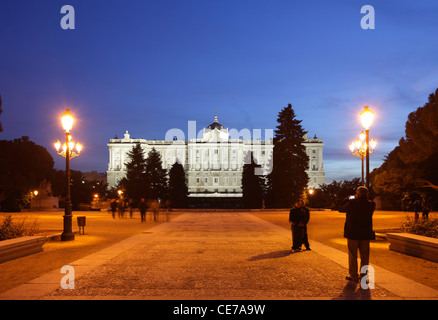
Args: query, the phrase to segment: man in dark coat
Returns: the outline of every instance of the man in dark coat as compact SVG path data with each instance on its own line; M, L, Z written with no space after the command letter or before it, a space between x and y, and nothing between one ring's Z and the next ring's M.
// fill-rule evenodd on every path
M311 250L308 242L307 231L307 224L309 220L310 216L309 209L305 205L304 200L300 200L295 203L295 207L290 210L289 219L290 224L291 222L292 238L293 243L292 246L292 251L297 252L301 251L301 247L303 242L307 250Z
M375 203L368 200L368 191L366 187L359 187L353 200L348 198L347 198L342 205L339 211L346 213L346 219L344 227L344 237L347 238L349 262L349 275L345 279L352 281L359 281L358 273L357 252L358 250L360 254L361 264L361 277L366 274L366 270L362 270L362 266L369 266L370 240L375 240L375 234L373 231L372 217L375 209Z

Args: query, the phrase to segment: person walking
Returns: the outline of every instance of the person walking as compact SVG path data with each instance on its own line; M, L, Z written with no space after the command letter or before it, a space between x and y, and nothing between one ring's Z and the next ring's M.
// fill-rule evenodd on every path
M141 222L145 222L146 220L147 203L146 202L144 198L142 198L139 204L139 209L141 216Z
M119 199L118 202L118 217L120 218L124 218L124 212L125 208L124 201L121 199Z
M369 266L370 244L370 240L375 240L375 234L373 230L373 224L372 219L375 208L375 202L368 200L368 189L362 185L361 187L357 188L356 195L351 199L349 198L345 199L341 206L340 212L346 213L346 219L344 227L344 237L347 238L349 269L349 274L346 278L347 280L357 282L367 273L363 267ZM360 274L358 274L358 250L360 255Z
M133 199L129 199L128 206L130 218L132 219L133 217L134 206Z
M419 200L418 199L414 201L413 207L414 215L414 219L417 220L419 219L419 215L421 211L421 205Z
M304 243L307 250L311 250L308 241L307 230L306 226L308 222L310 217L309 210L305 205L303 200L298 200L290 211L289 218L289 222L291 223L292 239L292 252L297 252L301 251L302 244Z
M117 210L117 203L115 199L113 199L110 204L111 209L112 213L113 220L114 218L115 220L115 214Z
M153 216L154 222L157 222L158 220L159 210L160 205L157 199L153 199L151 204L151 208L153 212Z

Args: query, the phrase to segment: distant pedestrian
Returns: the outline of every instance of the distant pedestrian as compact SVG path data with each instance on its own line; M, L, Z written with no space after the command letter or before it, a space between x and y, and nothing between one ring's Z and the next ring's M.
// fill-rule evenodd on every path
M422 211L422 218L424 219L428 219L430 210L429 204L425 201L423 202Z
M125 205L123 200L119 199L121 200L118 200L118 214L119 218L123 218L124 216Z
M131 219L133 218L134 204L132 199L130 199L128 203L129 214Z
M111 209L112 213L112 216L114 220L115 218L115 214L117 210L117 204L116 200L113 199L110 204Z
M366 275L366 271L362 268L369 265L370 241L375 239L375 234L373 230L373 225L372 218L375 208L375 203L368 200L368 189L362 186L357 189L356 196L352 199L345 199L339 211L346 213L346 219L344 227L344 236L347 240L349 265L349 276L346 277L346 280L358 282L361 276L362 277ZM359 250L361 262L360 277L358 273L358 260L357 252Z
M166 214L166 221L170 221L170 214L171 206L171 202L170 200L166 200L165 202Z
M145 222L146 220L147 204L144 198L142 198L139 204L139 209L141 217L141 222Z
M413 203L414 219L417 220L419 219L419 215L421 211L421 204L419 200L415 200L414 205Z
M307 224L309 220L310 216L309 209L305 205L304 200L298 200L290 211L289 218L289 222L291 223L292 239L292 252L297 252L301 251L302 244L304 244L307 250L311 250L308 242L307 229Z
M151 202L150 209L152 210L153 214L154 223L158 221L159 209L159 203L157 199L153 199Z

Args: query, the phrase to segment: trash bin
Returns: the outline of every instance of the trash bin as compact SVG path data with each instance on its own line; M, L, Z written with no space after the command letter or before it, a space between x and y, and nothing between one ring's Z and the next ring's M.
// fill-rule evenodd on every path
M77 221L79 229L79 234L81 234L81 230L82 230L82 234L84 234L84 228L86 224L86 217L84 216L78 216L77 219Z

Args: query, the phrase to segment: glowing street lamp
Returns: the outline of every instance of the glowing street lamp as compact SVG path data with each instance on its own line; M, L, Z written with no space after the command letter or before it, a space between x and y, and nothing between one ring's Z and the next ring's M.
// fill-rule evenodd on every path
M70 111L70 109L66 109L66 111L61 117L62 126L66 132L69 132L72 128L74 120L73 116Z
M352 154L359 157L360 158L362 163L361 180L362 185L364 185L364 160L366 156L367 145L365 141L366 137L366 134L362 131L357 140L350 143L349 147ZM369 152L370 154L373 153L377 143L373 138L370 143L371 150Z
M368 106L365 106L363 111L360 114L361 121L363 126L365 130L369 130L369 129L372 124L374 117L374 112L371 110L370 110Z
M360 118L365 131L366 155L365 153L366 161L366 186L369 190L369 153L370 155L369 148L370 144L369 137L369 129L373 122L374 118L374 112L367 107L369 106L365 106L363 111L360 114Z
M67 177L66 181L67 187L67 195L65 208L64 221L64 229L61 235L61 241L67 241L74 240L74 234L72 231L72 210L70 190L70 159L79 156L83 146L79 143L75 144L72 139L70 132L73 126L74 118L70 111L70 109L66 109L66 111L61 117L62 126L65 131L66 135L66 142L62 146L58 139L54 144L55 148L58 154L66 158L66 173Z

